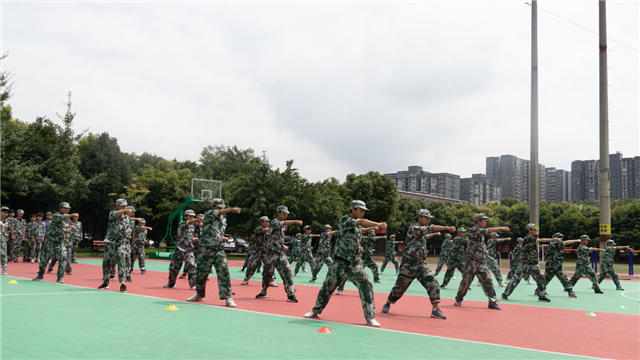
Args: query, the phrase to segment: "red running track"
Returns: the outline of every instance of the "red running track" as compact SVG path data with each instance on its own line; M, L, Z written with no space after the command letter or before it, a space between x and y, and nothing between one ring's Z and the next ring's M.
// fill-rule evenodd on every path
M488 310L486 302L464 301L462 307L454 307L452 299L444 299L441 308L447 319L443 320L429 318L431 307L427 297L406 295L391 307L390 313L384 314L379 311L386 300L387 293L375 293L376 315L383 329L418 334L574 355L621 359L638 359L640 352L637 345L640 334L640 316L599 312L597 317L586 317L584 311L506 304L501 303L502 311ZM286 295L282 287L269 289L269 299L254 299L261 289L261 281L251 281L249 285L241 286L239 279L232 279L233 297L239 309L277 315L300 317L314 306L319 287L315 286L296 285L298 303L286 303ZM184 301L195 292L189 290L187 280L178 280L176 288L166 289L162 287L167 281L167 273L148 271L144 276L137 272L132 273L133 283L127 283L128 293L180 301ZM342 296L334 295L319 319L325 321L363 326L364 319L357 290L346 290ZM100 266L80 264L74 264L74 274L64 278L67 284L91 288L96 288L101 284L102 271ZM207 286L207 296L201 304L224 307L224 302L218 299L216 278L211 276ZM11 265L11 276L33 278L37 270L37 264L17 263ZM119 284L112 280L109 291L119 291ZM45 275L46 281L55 282L55 273ZM633 341L621 341L626 338Z

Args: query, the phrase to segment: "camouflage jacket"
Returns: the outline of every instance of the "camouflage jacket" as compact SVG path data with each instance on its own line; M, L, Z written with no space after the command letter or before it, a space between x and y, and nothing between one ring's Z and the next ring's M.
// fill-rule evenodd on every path
M375 241L375 236L370 238L367 234L367 236L363 236L361 241L361 245L364 251L363 256L365 255L370 256L372 255L372 251L373 245Z
M25 239L26 241L30 241L34 238L35 230L37 223L36 221L27 223L25 229Z
M320 254L329 255L331 250L331 234L328 232L323 232L319 240L318 245L317 253Z
M590 257L589 255L592 250L593 249L584 245L580 244L578 249L577 258L577 265L589 265L590 263Z
M177 235L177 241L176 245L179 250L185 252L189 251L193 251L194 247L194 241L193 241L195 229L194 223L189 224L189 220L183 220L179 225Z
M266 239L269 234L267 230L261 226L258 226L254 231L254 233L252 237L253 239L252 244L251 242L252 247L252 251L256 251L264 253L266 252Z
M441 248L441 252L440 256L446 259L447 258L449 257L453 244L453 240L449 240L445 239L442 244Z
M8 217L1 221L5 226L6 224L7 228L3 227L0 228L0 243L5 243L9 241L10 237L10 230L11 232L10 225L10 221Z
M337 237L335 248L335 258L343 259L352 264L354 264L362 258L359 252L362 234L362 227L357 225L358 219L351 218L349 215L344 215L339 221Z
M83 233L82 228L82 223L79 221L75 222L71 222L71 224L75 226L75 229L71 229L71 239L75 241L82 241L82 237Z
M22 240L22 238L24 234L27 223L25 219L22 219L14 218L13 222L14 228L14 236L16 240Z
M66 224L65 215L55 212L57 213L53 214L51 223L47 237L47 241L54 245L59 245L65 242L65 234L64 228L65 230Z
M117 210L114 210L109 213L107 230L105 236L105 241L108 242L117 244L121 243L124 237L124 233L126 229L125 222L123 218L127 217L126 215L120 216L116 216L115 214Z
M512 268L517 266L520 262L520 260L522 252L522 246L520 246L516 245L516 246L512 251Z
M468 231L466 254L466 261L480 261L484 262L486 252L485 239L489 237L489 232L488 234L487 228L479 228L474 226Z
M199 240L199 246L204 246L213 248L213 250L224 250L224 235L227 225L226 217L224 215L220 215L218 210L211 209L205 212L204 222L202 232L202 236Z
M138 247L144 246L145 241L148 233L148 230L142 228L140 225L136 225L136 228L134 232L135 236L133 240L132 244ZM195 230L195 225L194 227L194 232Z
M423 263L426 259L427 255L427 235L433 231L433 225L424 226L420 226L416 223L409 228L405 242L405 249L403 255L403 262L408 261L419 263Z
M298 238L293 238L292 243L291 254L295 254L296 255L300 253L301 240L297 239Z
M269 252L281 254L285 254L284 241L285 233L288 227L289 226L284 225L284 221L281 221L276 218L276 219L271 220L270 225L271 232L268 236L266 244L267 252ZM304 241L305 236L304 234L303 239Z
M564 257L564 241L551 241L549 243L546 255L546 264L545 268L562 266Z
M497 259L497 246L499 242L498 239L497 239L492 238L487 241L486 246L488 253L486 256L495 259Z
M387 239L386 243L385 244L385 256L387 257L391 257L395 256L395 248L396 244L392 241Z
M41 222L36 221L36 225L34 226L33 235L37 241L42 241L45 235L46 231L46 226L44 222L45 221L39 221Z
M312 238L311 234L302 234L300 247L300 251L303 252L311 251L312 245Z
M614 261L615 247L607 246L604 251L602 255L602 267L613 267Z
M527 235L523 237L522 253L520 257L521 262L528 264L538 264L538 239L530 235Z
M467 239L461 236L456 236L452 241L451 248L449 254L449 259L454 260L458 262L464 262L465 258L465 247Z

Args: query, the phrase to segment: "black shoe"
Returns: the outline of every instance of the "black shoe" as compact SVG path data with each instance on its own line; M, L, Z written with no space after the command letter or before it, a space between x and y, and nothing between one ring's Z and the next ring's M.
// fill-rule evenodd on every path
M441 311L439 308L435 308L437 309L433 309L431 315L432 318L445 319L446 319L446 317Z
M488 305L488 308L491 309L497 310L501 310L501 308L498 304L494 302L490 302Z
M255 298L260 299L264 298L268 298L268 297L267 293L262 292L258 294L258 296L257 294Z
M141 274L145 274L146 272L146 270L141 270Z
M53 271L52 267L51 269L47 269L47 273L52 273Z
M115 278L115 276L111 276L110 279L110 280L114 280Z
M551 302L550 298L549 300L545 295L545 297L539 298L538 301L543 302Z
M99 286L98 289L105 289L109 288L109 283L107 282L105 282Z
M127 292L127 289L125 284L121 284L120 288L120 292L123 293Z
M37 276L31 280L35 281L39 281L44 280L44 277L40 276Z
M127 276L126 281L127 282L132 282L132 280L130 276Z
M596 292L594 293L599 294L603 294L603 292L599 289L598 289L594 291Z
M289 297L288 295L287 302L299 303L298 302L298 301L296 297L294 296L296 295L290 295Z
M503 293L502 293L501 297L506 300L508 300L508 296Z

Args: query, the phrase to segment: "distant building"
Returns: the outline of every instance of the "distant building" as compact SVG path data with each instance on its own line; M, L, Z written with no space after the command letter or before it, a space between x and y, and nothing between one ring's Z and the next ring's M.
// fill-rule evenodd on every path
M640 156L629 158L624 158L620 152L609 155L610 178L610 193L611 199L618 200L618 199L633 198L640 199ZM600 188L599 179L600 171L599 164L599 160L577 160L572 162L572 173L571 177L572 189L572 200L591 200L598 201Z
M398 190L398 197L406 197L421 200L427 201L427 204L433 202L439 202L447 204L463 203L467 202L459 199L454 199L437 196L423 193L409 192L408 191Z
M494 180L489 180L485 174L473 174L471 178L465 178L460 180L460 199L466 201L475 205L480 206L488 202L501 200L501 190Z
M522 159L512 155L502 155L499 157L487 157L486 162L486 167L487 179L495 182L501 189L501 198L512 197L524 202L529 202L530 176L530 164L529 160ZM539 193L541 202L546 199L546 184L547 180L545 166L538 163L539 167Z
M560 169L552 168L546 168L546 202L571 202L571 172Z
M460 175L445 173L432 173L424 171L421 166L409 166L408 171L399 171L396 173L387 174L395 183L398 190L412 192L428 194L440 197L460 200Z

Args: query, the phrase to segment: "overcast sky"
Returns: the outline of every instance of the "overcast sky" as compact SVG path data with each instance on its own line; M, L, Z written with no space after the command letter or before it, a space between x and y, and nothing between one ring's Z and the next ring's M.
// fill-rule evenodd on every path
M273 166L282 168L292 158L303 176L314 182L333 176L342 181L348 173L395 172L417 164L432 172L448 172L468 178L472 173L485 173L486 157L512 154L528 160L530 153L531 8L523 1L324 2L46 2L2 2L1 51L11 53L1 66L14 74L13 97L9 100L15 118L30 122L40 115L57 120L56 113L64 114L66 93L71 90L77 130L87 129L93 133L107 132L117 139L123 152L148 152L170 159L197 161L204 146L224 144L266 152ZM599 158L598 1L538 1L540 164L570 170L571 161ZM621 151L626 158L640 155L639 72L639 0L607 1L610 152Z

